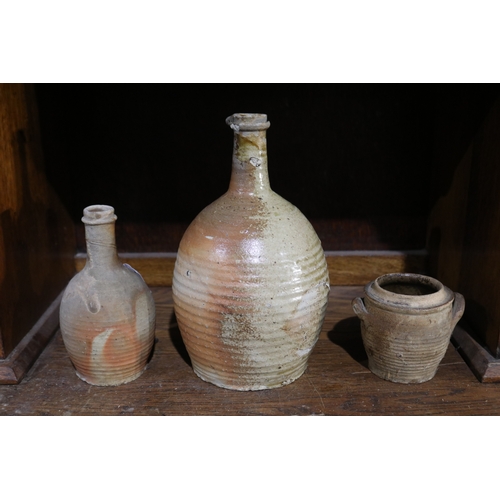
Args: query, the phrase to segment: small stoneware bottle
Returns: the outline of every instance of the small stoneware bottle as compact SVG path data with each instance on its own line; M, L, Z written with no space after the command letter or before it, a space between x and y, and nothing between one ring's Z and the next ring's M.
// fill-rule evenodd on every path
M204 380L225 388L237 390L258 390L278 387L291 383L303 374L323 323L329 292L329 279L325 257L319 238L309 222L297 208L271 190L268 175L266 131L270 125L265 114L234 114L226 120L234 133L232 172L228 191L202 211L189 226L181 240L174 270L173 293L176 318L195 373Z
M361 321L361 332L371 371L378 376L389 381L403 383L420 383L430 380L435 376L438 366L445 354L454 328L464 312L465 302L462 295L454 292L433 277L417 274L394 273L381 276L366 285L364 298L356 297L352 303L353 309Z
M89 384L103 386L113 386L129 382L140 376L145 369L154 344L155 330L155 306L152 294L140 274L127 264L122 264L118 259L115 241L115 219L114 208L106 205L93 205L84 209L84 217L87 251L87 261L85 266L69 283L63 295L60 310L60 326L64 343L78 376Z

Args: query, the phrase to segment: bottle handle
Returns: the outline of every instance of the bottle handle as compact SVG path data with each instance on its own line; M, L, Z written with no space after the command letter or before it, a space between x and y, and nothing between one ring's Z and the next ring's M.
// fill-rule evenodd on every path
M357 297L352 300L351 304L354 311L357 316L361 319L363 319L369 314L365 306L363 299L361 297Z

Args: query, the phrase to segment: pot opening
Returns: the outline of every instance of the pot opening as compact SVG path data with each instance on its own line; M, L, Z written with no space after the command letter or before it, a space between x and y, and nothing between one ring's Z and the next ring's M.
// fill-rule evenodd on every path
M409 282L403 283L394 281L379 285L384 289L390 292L403 295L416 296L429 295L434 293L440 290L429 283L413 282Z
M388 306L399 308L404 307L414 308L422 310L445 305L452 301L453 297L452 292L436 279L432 277L420 274L410 273L391 273L379 277L365 287L365 293L374 300L385 303Z

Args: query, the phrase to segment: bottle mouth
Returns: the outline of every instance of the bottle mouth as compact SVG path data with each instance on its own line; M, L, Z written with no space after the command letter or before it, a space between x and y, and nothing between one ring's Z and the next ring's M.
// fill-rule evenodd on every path
M267 119L267 115L258 113L236 113L226 118L226 122L235 132L246 131L252 131L265 130L270 127L270 123Z
M83 212L82 223L90 225L95 225L112 223L118 218L114 213L114 209L112 206L104 205L93 205L85 208Z

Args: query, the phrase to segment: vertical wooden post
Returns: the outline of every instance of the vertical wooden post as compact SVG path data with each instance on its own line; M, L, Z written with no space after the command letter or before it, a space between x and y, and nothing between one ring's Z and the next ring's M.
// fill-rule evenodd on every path
M75 237L73 223L45 178L36 104L33 86L26 84L0 84L0 360L0 383L14 383L20 380L38 354L32 351L28 357L15 349L59 295L74 272ZM44 344L35 333L31 332L41 349Z
M466 300L466 312L464 316L469 329L457 327L454 338L464 357L480 381L500 381L500 177L500 98L493 106L456 169L449 192L437 202L432 213L429 228L429 248L432 263L431 272L451 288L462 293Z

